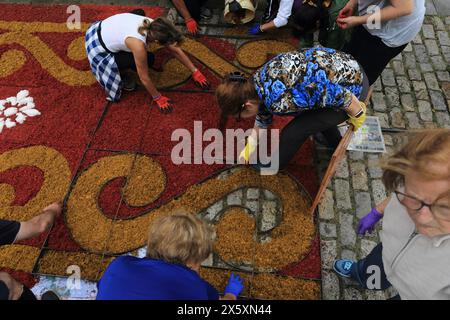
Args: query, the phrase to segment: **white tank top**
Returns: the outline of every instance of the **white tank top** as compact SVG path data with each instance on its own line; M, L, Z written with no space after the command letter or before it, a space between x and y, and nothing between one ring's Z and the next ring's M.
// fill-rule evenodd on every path
M131 50L126 46L125 41L127 37L131 37L139 39L146 45L146 36L139 34L138 29L143 23L144 19L148 19L152 23L153 19L130 13L123 13L114 15L102 21L101 28L101 36L106 47L112 52L126 51L131 53Z

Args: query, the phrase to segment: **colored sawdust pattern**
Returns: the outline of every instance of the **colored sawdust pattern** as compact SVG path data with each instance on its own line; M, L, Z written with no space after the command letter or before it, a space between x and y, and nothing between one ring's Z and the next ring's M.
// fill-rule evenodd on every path
M164 93L175 101L175 112L165 116L151 106L148 94L141 89L131 94L125 94L119 104L106 104L102 90L97 84L89 69L84 48L84 33L90 23L117 13L130 11L133 7L81 5L82 19L81 29L69 30L66 25L66 6L1 5L0 32L0 100L16 95L19 90L28 89L40 114L15 127L4 129L0 136L0 219L28 220L51 202L64 199L64 212L49 233L28 241L0 248L0 265L29 286L35 283L29 274L51 274L64 276L71 265L80 265L83 279L98 280L114 255L131 252L145 245L148 226L156 219L182 208L193 214L200 214L238 189L255 188L272 192L281 204L280 220L268 233L271 241L259 241L258 219L242 208L226 206L215 224L218 237L214 252L216 258L229 266L249 265L254 272L242 274L246 281L245 297L259 299L320 299L320 258L315 219L307 214L310 201L306 193L314 194L317 189L313 167L311 143L305 144L286 173L275 176L261 176L247 167L228 168L225 164L174 165L169 157L175 143L170 137L174 129L185 128L194 135L193 121L202 121L204 131L216 127L219 118L213 94L203 92L194 86L188 70L168 54L166 49L156 46L151 48L162 71L149 70L158 88L172 88ZM186 38L181 45L215 88L229 71L241 70L249 74L272 56L294 48L290 43L274 40L249 41L237 49L228 40L204 37L198 39ZM220 291L224 289L230 269L202 268L201 275ZM164 8L144 7L148 17L155 17L164 14ZM239 125L231 119L229 128L250 128L253 124L251 120L242 121ZM275 118L274 127L282 128L289 119Z

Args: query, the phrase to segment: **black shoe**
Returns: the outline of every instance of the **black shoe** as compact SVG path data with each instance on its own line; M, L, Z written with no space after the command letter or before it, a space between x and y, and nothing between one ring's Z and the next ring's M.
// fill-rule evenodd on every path
M145 11L143 9L139 8L140 9L135 9L131 11L130 12L130 13L141 16L145 16Z
M207 7L201 7L200 10L200 18L204 20L209 20L213 17L213 13L211 9Z
M137 84L136 80L132 77L122 77L123 85L122 89L126 91L132 91L136 90L137 86Z
M59 296L55 293L52 291L46 291L43 295L42 293L41 300L60 300Z
M262 18L262 24L265 23L269 22L275 19L277 15L279 7L279 1L281 0L268 0L268 3L264 14Z

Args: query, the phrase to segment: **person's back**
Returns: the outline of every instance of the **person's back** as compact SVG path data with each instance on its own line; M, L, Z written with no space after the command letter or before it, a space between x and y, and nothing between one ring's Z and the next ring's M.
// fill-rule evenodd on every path
M123 13L114 15L102 21L101 32L102 39L109 50L113 52L117 52L121 51L132 52L126 45L124 40L128 37L136 38L146 44L146 37L138 32L138 28L143 24L144 19L153 20L150 18L131 13Z
M122 256L115 259L108 267L98 285L98 291L97 300L203 300L218 300L219 296L217 291L194 271L185 266L148 258L138 258L131 256Z
M275 114L294 114L305 110L330 106L337 108L344 105L348 106L351 100L351 95L360 96L363 88L363 71L356 60L349 55L334 49L315 47L280 54L268 62L255 73L253 78L258 95L268 109Z

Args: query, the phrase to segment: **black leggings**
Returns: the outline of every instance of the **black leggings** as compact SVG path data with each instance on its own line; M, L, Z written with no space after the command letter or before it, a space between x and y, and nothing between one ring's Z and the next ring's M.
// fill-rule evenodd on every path
M342 110L338 110L327 108L322 108L303 112L290 121L283 129L280 136L279 161L279 168L283 169L289 162L308 137L320 132L324 135L330 148L335 149L342 138L337 125L347 120L348 116L346 112ZM367 97L369 89L368 79L363 70L363 80L362 91L358 99L363 102Z
M191 16L194 20L199 21L200 19L201 7L205 4L207 0L185 0L185 5Z
M128 70L130 69L134 71L137 71L134 56L131 52L121 51L118 52L113 54L117 65L122 76L123 76L123 72ZM153 53L149 52L147 52L147 59L148 67L151 67L153 65L155 57Z
M337 110L325 108L303 112L288 123L283 129L280 136L279 163L279 168L283 169L289 162L308 137L317 133L322 132L330 146L335 148L339 143L341 139L337 125L347 120L348 116L346 112L342 110Z
M390 47L384 44L379 37L372 35L361 25L354 28L351 39L344 47L342 51L350 54L358 61L368 76L369 84L372 85L377 79L390 61L393 58L403 51L407 44L397 47Z

